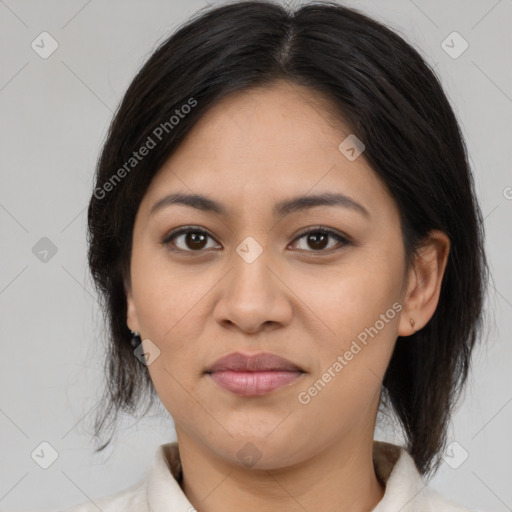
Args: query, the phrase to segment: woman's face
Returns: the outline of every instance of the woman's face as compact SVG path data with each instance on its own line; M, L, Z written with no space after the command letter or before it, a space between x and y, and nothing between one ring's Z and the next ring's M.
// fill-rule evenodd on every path
M338 147L351 133L333 121L307 89L281 82L271 87L237 93L216 104L201 120L155 177L140 206L134 228L128 308L128 327L140 332L150 362L148 370L162 403L173 417L178 435L239 466L258 459L258 468L270 469L298 463L340 442L355 446L360 439L372 439L382 380L398 335L408 321L401 313L404 285L405 263L398 208L363 156ZM246 355L269 353L291 360L302 372L260 373L252 376L238 372L205 373L219 358L236 352ZM177 194L202 196L219 205L219 210L176 203L162 198ZM339 194L342 199L326 204L311 198L327 194ZM190 227L190 233L169 237L173 229ZM312 199L289 207L282 205L300 197ZM238 387L229 389L229 383L238 382Z

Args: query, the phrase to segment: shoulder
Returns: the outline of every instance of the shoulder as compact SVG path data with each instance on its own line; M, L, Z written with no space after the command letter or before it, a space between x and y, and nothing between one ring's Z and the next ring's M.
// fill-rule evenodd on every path
M403 512L473 512L459 505L443 496L428 486L422 478L411 456L404 448L384 442L374 441L374 467L379 478L385 485L385 492L382 500L372 512L395 512L399 510Z
M98 512L99 509L103 512L118 512L121 510L124 512L149 512L150 510L147 498L146 485L145 480L141 480L135 484L114 494L86 502L58 512Z

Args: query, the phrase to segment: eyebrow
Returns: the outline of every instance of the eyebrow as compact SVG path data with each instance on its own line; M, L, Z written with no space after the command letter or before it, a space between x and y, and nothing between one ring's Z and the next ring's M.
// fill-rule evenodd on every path
M283 217L291 213L305 210L319 206L340 206L357 212L370 219L370 214L366 208L348 196L340 193L319 193L321 194L300 196L281 201L274 206L273 211L274 216L279 217ZM160 199L151 207L150 214L151 215L164 208L173 205L185 205L202 211L215 213L220 216L227 216L229 213L228 209L221 203L204 195L183 193L178 192L170 194Z

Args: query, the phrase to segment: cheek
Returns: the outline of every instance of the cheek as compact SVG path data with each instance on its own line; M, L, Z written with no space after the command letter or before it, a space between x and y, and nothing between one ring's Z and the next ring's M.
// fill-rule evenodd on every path
M193 337L193 329L197 324L191 320L203 297L215 284L214 276L208 277L211 273L199 269L198 264L180 265L172 262L167 250L155 242L143 238L135 247L132 256L131 269L133 297L137 314L144 336L162 342L170 338L175 339L178 331L181 338L184 334Z
M397 301L390 301L394 290L383 279L381 289L373 281L373 286L363 287L361 280L357 280L357 286L352 286L352 281L342 284L338 287L329 310L324 310L324 320L334 332L320 338L315 342L316 362L315 369L297 393L297 412L302 419L300 423L305 426L314 419L315 427L325 432L325 443L341 434L348 433L362 424L371 425L380 399L382 381L394 348L397 336L399 313L402 305Z
M329 276L321 290L313 286L314 280L303 278L297 285L308 306L321 320L321 335L313 336L317 363L307 384L301 388L302 395L297 398L313 415L326 415L347 421L347 414L355 420L359 417L366 405L372 403L379 390L397 338L399 318L402 307L400 297L402 269L400 253L395 254L391 251L386 259L360 258Z
M187 414L193 410L195 391L198 378L203 370L204 334L205 317L208 313L208 295L218 282L219 278L216 273L206 271L198 265L178 265L172 262L166 250L146 240L137 245L132 255L131 268L133 298L142 336L151 340L159 349L159 356L148 368L151 378L162 401L171 414Z
M377 330L383 332L381 337L392 341L396 338L401 296L403 269L402 254L397 250L390 248L385 259L375 256L382 251L371 250L358 252L344 260L343 264L331 269L313 269L287 276L288 281L293 283L293 290L304 306L300 306L303 312L309 311L308 316L322 332L321 339L326 340L319 344L319 349L327 353L326 347L331 347L335 351L340 351L349 346L351 341L360 335L364 343L365 332L377 324ZM313 330L313 322L308 328Z

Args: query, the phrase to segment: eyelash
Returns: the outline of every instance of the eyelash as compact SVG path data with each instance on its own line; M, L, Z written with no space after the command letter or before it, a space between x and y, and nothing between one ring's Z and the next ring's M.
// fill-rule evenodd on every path
M320 255L328 255L341 249L345 246L353 244L349 238L323 226L314 226L306 229L298 234L296 238L291 243L295 243L302 238L310 234L320 233L333 238L342 243L342 247L338 248L333 251L332 248L329 250L299 250ZM171 241L181 235L186 234L193 233L205 235L214 240L216 239L203 229L192 226L177 228L177 229L167 234L161 244L167 247L174 252L189 253L198 253L205 252L205 250L188 250L176 248L170 248Z

